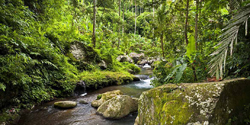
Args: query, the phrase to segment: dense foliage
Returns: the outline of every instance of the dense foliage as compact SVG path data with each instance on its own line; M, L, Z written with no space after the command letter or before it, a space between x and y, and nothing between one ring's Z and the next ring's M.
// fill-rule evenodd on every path
M249 37L248 32L249 4L248 0L147 0L96 0L96 2L88 0L0 0L0 108L8 106L18 105L25 108L39 102L50 100L56 97L63 97L71 95L77 82L83 79L90 86L96 88L111 85L115 82L119 84L134 79L127 71L131 71L135 73L141 72L139 68L133 64L126 62L120 63L116 59L119 55L128 54L132 52L143 53L148 57L154 57L160 59L153 64L155 66L154 73L156 77L153 81L153 85L157 86L169 83L194 82L203 82L217 75L217 80L225 78L244 77L249 77L250 66L249 59ZM74 58L70 51L70 46L76 41L86 45L86 50L89 56L88 60L80 61ZM104 60L108 67L105 71L101 71L98 64ZM226 38L230 36L237 40L238 44L232 50L234 42ZM229 25L228 32L222 30L227 23ZM235 29L229 30L234 26L238 26L237 35ZM228 40L226 44L221 44L225 39ZM234 55L227 56L230 50ZM214 52L215 57L209 55ZM210 66L216 65L216 68L210 67ZM209 70L212 70L212 74L209 74ZM218 37L223 35L223 39Z

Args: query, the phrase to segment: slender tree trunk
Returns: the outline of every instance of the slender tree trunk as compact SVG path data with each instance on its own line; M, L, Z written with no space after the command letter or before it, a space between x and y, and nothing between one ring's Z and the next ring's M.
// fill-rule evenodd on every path
M125 5L125 0L123 0L123 18L122 31L122 37L124 33L124 20L125 14L124 16L125 11L125 7L124 3Z
M139 7L139 11L140 11L139 15L141 15L141 4ZM141 2L141 0L140 1L139 5Z
M96 35L95 37L96 29L96 1L98 0L93 0L93 5L94 3L93 10L93 33L92 40L94 49L96 46Z
M136 21L137 19L136 14L136 8L137 10L136 5L136 0L135 1L135 28L134 35L136 35Z
M133 0L132 0L131 4L132 3L131 11L133 14Z
M153 22L154 24L155 11L154 4L154 0L152 0L153 4ZM154 27L153 28L153 43L155 39ZM157 40L155 43L155 46L157 46Z
M163 57L164 58L165 57L164 54L164 43L163 45L164 37L164 32L162 31L160 38L161 42L161 46Z
M187 32L188 34L187 30L188 26L188 22L189 8L189 0L187 0L186 11L186 16L185 29L185 36L187 46L188 44L188 39Z
M118 23L119 27L118 25L119 29L118 38L118 48L119 50L120 42L120 29L121 31L120 27L121 28L119 24ZM121 7L121 0L119 0L119 23L120 21L120 17L121 13L120 15Z
M74 20L76 16L76 11L74 6L74 14L72 20L72 30L74 25Z
M197 81L197 77L195 67L193 65L192 68L194 76L194 81Z
M198 38L198 20L199 6L199 0L196 0L196 10L195 23L195 41L196 51L198 48L198 40L197 42Z
M199 12L200 18L201 16L202 2L204 0L200 0L199 5L200 3L199 8ZM200 42L200 45L199 45L201 49L200 50L202 55L203 51L203 48L202 50L203 46L203 42ZM200 27L200 32L202 30Z

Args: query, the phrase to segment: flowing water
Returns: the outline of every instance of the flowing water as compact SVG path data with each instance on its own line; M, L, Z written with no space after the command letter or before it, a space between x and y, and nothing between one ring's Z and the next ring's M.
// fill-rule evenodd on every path
M131 83L126 85L106 87L102 89L96 90L92 92L88 92L84 97L79 96L72 98L62 99L65 100L69 100L78 102L77 107L76 107L72 109L64 110L54 108L53 105L54 102L59 100L52 101L41 105L36 107L30 111L25 112L21 117L18 123L18 125L133 125L136 117L138 113L133 113L119 120L104 119L102 116L96 114L96 109L92 107L91 106L91 102L96 99L98 94L114 90L121 90L124 94L129 95L133 97L137 97L138 98L142 92L152 88L150 84L150 79L147 75L143 75L144 74L150 74L151 72L152 71L144 70L142 69L143 74L139 76L143 79L140 81L133 82ZM89 103L87 104L80 104L79 101L83 99L85 100Z

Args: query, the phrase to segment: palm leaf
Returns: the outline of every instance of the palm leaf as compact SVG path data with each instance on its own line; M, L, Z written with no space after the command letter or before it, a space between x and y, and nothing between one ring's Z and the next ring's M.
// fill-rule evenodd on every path
M221 39L219 43L215 46L213 47L220 47L212 53L211 56L213 56L212 60L209 62L209 66L210 70L209 73L213 76L216 74L217 77L223 78L223 67L225 73L226 60L229 48L230 48L230 55L234 54L233 53L234 42L236 45L237 43L237 38L240 26L245 24L246 36L247 34L247 23L248 19L250 16L250 4L248 4L242 8L229 22L223 30L225 32L221 34L219 38Z

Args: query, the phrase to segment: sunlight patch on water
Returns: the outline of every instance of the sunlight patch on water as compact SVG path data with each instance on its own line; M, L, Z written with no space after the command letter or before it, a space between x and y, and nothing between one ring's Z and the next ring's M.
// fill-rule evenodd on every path
M149 79L147 79L135 82L132 84L124 85L131 88L144 89L149 89L154 87L151 85L151 81L153 78Z

